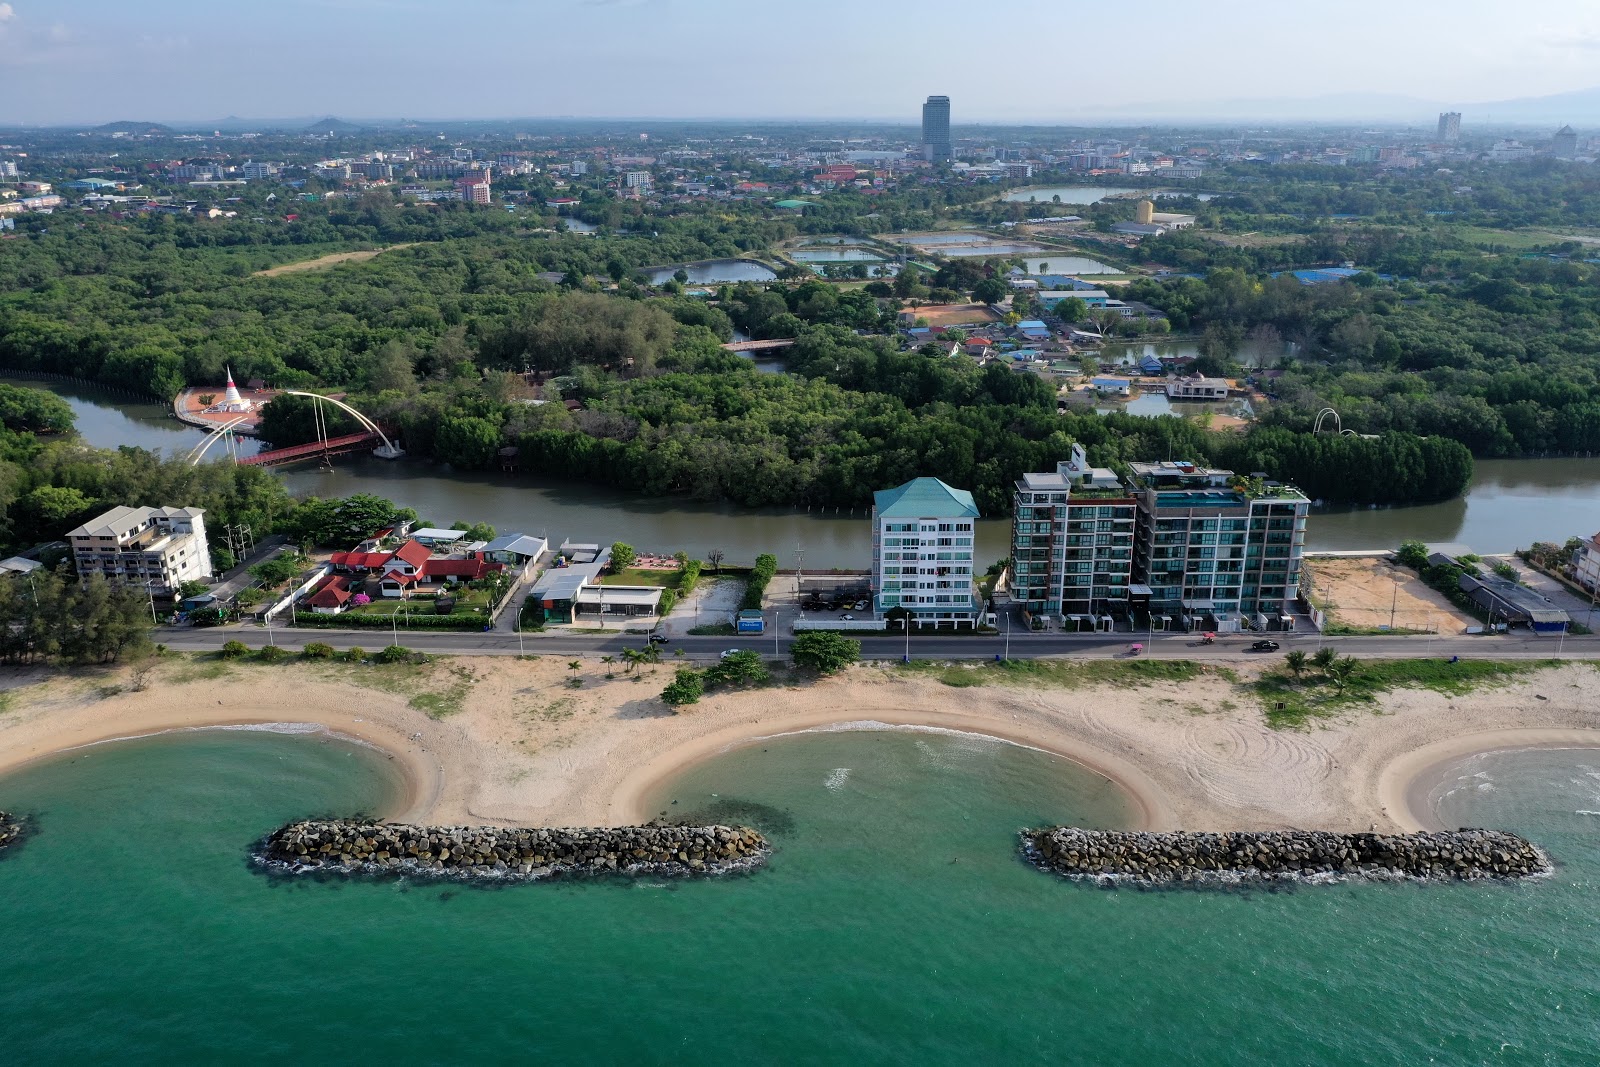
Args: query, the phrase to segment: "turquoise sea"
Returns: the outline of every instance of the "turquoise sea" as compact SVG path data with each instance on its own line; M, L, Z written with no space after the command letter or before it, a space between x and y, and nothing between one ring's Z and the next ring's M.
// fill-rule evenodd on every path
M674 816L744 819L769 832L777 849L767 870L721 881L564 883L500 888L266 878L246 864L247 844L290 817L381 809L398 785L381 754L323 737L207 730L94 747L0 779L0 807L37 815L39 833L0 862L0 1053L8 1063L299 1060L407 1063L513 1060L651 1063L1593 1064L1600 1055L1600 781L1600 751L1542 750L1481 756L1448 769L1429 798L1448 823L1510 827L1543 843L1561 864L1554 878L1515 886L1332 885L1271 892L1107 890L1041 875L1016 858L1016 828L1053 821L1115 827L1129 818L1124 798L1099 776L1042 753L969 737L896 731L813 733L771 740L698 766L664 789L657 803Z

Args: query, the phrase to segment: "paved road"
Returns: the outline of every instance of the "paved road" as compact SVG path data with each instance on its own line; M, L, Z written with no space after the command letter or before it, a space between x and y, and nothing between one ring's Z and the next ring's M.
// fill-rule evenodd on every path
M1019 659L1070 655L1109 658L1127 655L1131 641L1144 643L1146 657L1204 659L1268 658L1248 650L1255 636L1220 637L1214 645L1202 646L1193 635L1154 636L1119 634L1028 634L1006 637L910 636L909 655L914 659L988 659L1004 655ZM1316 633L1275 635L1284 651L1297 648L1310 653L1326 644L1343 653L1365 657L1409 658L1454 655L1477 658L1600 658L1600 636L1540 637L1520 632L1504 636L1381 636L1324 638ZM411 649L439 654L470 655L545 654L575 656L617 655L624 648L644 645L644 632L594 634L400 633L400 643ZM786 656L793 635L758 637L677 637L664 646L664 661L679 658L706 660L729 648L753 649L765 654ZM254 649L268 643L268 631L258 627L234 627L206 629L177 628L157 631L156 639L174 650L213 651L228 639L239 639ZM361 647L373 652L392 641L388 631L341 631L274 628L271 642L293 650L310 641L321 641L339 649ZM905 637L862 637L864 659L899 660L908 653Z

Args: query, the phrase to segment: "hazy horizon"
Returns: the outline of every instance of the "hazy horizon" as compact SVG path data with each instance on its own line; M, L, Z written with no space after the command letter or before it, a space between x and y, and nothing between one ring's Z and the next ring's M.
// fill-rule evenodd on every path
M724 0L455 0L445 17L423 0L288 0L265 14L187 0L151 0L135 9L107 0L83 0L65 9L51 0L0 0L0 123L34 125L94 124L123 119L178 123L323 117L520 118L916 122L920 103L931 92L953 97L953 123L1070 125L1151 119L1194 122L1257 119L1431 123L1438 108L1463 109L1467 122L1529 122L1543 112L1473 113L1473 105L1583 91L1600 85L1600 4L1555 0L1515 20L1485 0L1405 6L1354 0L1337 11L1288 9L1254 0L1198 8L1172 0L1153 0L1124 15L1071 0L1017 0L994 19L947 0L907 5L854 5L822 0L802 10L761 9ZM1571 104L1573 122L1600 115L1599 90Z

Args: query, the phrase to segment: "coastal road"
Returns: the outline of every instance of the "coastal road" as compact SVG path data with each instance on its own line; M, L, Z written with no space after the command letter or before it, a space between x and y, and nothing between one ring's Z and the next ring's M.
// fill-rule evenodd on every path
M1283 646L1279 653L1250 653L1254 635L1224 636L1208 647L1191 634L1162 635L1026 633L1003 636L910 636L909 655L912 659L992 659L999 656L1022 659L1062 656L1106 658L1127 657L1131 643L1143 643L1145 657L1168 659L1278 659L1290 648L1312 653L1325 645L1359 657L1411 658L1456 656L1489 659L1600 658L1600 635L1539 637L1524 633L1499 636L1393 636L1323 637L1315 633L1271 635ZM635 633L570 634L460 633L400 633L398 643L410 649L441 655L542 655L591 656L618 655L624 647L642 647L645 634ZM753 649L765 655L786 656L793 636L676 637L663 647L663 659L711 660L726 649ZM207 629L177 628L157 630L154 639L178 651L213 651L232 638L258 649L269 642L268 630L255 627L224 627ZM271 643L296 651L308 642L323 642L337 649L360 647L373 652L394 640L388 631L359 632L276 628L270 634ZM867 636L861 639L864 660L900 660L909 653L905 637Z

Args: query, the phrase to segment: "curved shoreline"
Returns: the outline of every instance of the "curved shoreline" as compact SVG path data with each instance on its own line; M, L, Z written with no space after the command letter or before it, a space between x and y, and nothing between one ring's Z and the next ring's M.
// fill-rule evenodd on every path
M0 752L0 778L34 765L98 746L188 732L238 730L262 730L266 732L318 734L379 751L396 767L402 788L393 813L385 816L398 820L413 819L434 809L443 788L444 769L438 761L427 759L424 753L387 736L374 738L371 733L388 734L388 730L365 718L326 715L290 721L282 717L250 717L176 714L161 721L119 722L115 732L89 728L68 731L54 739L57 743L45 748L36 747L24 752ZM303 726L311 729L292 731L270 731L274 727Z
M1600 749L1600 729L1520 728L1483 731L1451 738L1422 747L1399 757L1383 768L1378 780L1378 800L1395 823L1408 832L1450 829L1426 810L1425 798L1438 770L1458 760L1497 752L1544 749Z
M647 810L646 798L690 770L720 756L771 739L830 731L919 730L953 733L1026 748L1061 758L1116 785L1135 812L1134 830L1176 829L1178 822L1171 799L1141 767L1092 745L1066 736L1046 740L1025 731L1007 731L1003 725L978 716L933 713L911 714L884 709L860 708L851 713L841 709L831 713L792 717L763 729L761 720L738 724L698 737L658 754L627 773L613 793L612 814L620 814L624 821L643 822L657 814Z

